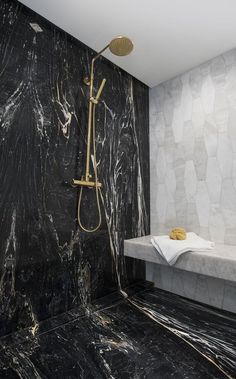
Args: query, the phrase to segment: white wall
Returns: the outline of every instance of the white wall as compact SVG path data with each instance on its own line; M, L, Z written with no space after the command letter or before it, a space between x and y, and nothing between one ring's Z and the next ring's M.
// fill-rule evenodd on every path
M214 241L236 244L236 48L172 80L166 82L150 90L150 118L151 182L151 234L166 233L174 226L181 226L186 228Z

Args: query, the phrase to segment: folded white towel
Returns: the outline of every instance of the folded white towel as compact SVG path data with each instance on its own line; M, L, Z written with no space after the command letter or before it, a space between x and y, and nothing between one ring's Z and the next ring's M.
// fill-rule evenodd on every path
M163 258L167 261L169 265L174 265L176 262L179 256L186 252L195 251L201 251L212 250L214 247L214 242L208 241L198 236L192 232L188 232L185 240L173 240L167 235L160 236L156 236L152 237L151 242L152 244Z

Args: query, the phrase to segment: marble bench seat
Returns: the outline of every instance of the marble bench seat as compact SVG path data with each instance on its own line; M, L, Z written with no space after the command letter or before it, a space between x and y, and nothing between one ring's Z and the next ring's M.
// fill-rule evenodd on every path
M185 297L225 310L236 313L236 246L217 244L214 250L205 252L191 252L183 254L179 258L174 266L169 266L150 243L151 235L124 241L124 256L140 259L146 262L146 279L154 283L155 287L172 292Z
M220 244L215 244L215 250L203 252L192 252L186 253L179 257L174 267L183 270L226 280L236 282L236 246ZM148 236L140 237L124 241L124 252L125 256L131 257L149 262L151 262L162 265L168 265L152 245L150 241L151 237L150 235Z

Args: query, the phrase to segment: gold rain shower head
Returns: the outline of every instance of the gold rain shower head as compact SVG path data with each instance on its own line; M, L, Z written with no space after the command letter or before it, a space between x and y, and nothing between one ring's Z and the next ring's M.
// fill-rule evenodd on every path
M118 56L125 56L129 55L132 51L134 46L133 45L132 41L127 37L123 36L118 36L111 40L111 42L107 45L100 51L96 54L92 60L90 78L85 76L84 80L84 84L88 85L89 86L91 82L91 77L93 81L93 76L94 64L97 59L101 56L101 54L109 48L110 52L115 55Z
M132 41L128 38L123 36L119 36L115 38L110 42L109 47L110 51L115 55L120 56L125 56L129 54L130 54L133 49L133 45Z

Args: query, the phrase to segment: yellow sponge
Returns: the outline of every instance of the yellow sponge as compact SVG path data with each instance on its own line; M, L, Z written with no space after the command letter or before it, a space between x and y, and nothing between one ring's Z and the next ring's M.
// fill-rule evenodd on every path
M169 239L178 240L185 240L186 238L186 232L184 228L181 228L177 227L179 228L174 228L170 233L169 237L171 238Z

